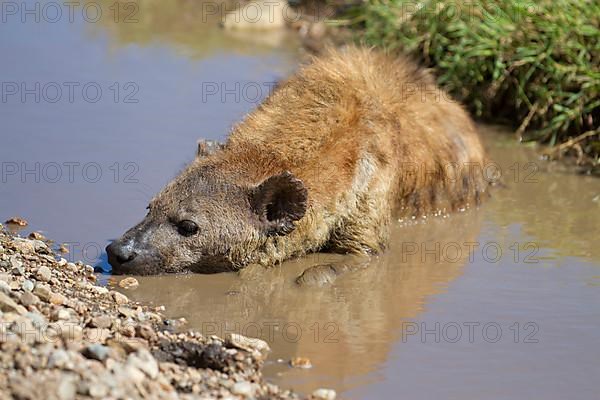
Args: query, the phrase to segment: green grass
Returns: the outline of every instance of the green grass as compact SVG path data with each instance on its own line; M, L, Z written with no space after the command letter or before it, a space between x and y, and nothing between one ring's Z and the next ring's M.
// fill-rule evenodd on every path
M367 0L350 11L347 22L358 31L357 38L366 44L409 52L436 71L439 83L465 104L479 117L485 119L510 121L524 140L534 140L552 146L561 151L575 147L593 164L598 164L600 151L600 3L596 0L545 0L524 2L503 0L495 1L433 0L420 2L399 0Z

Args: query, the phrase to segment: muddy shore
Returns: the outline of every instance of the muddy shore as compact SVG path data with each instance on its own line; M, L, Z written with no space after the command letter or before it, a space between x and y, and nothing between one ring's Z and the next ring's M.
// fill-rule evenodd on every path
M219 398L296 399L300 396L265 381L260 371L270 349L266 342L233 334L224 339L215 336L207 337L192 331L182 332L176 321L167 319L161 312L162 308L152 308L129 300L125 290L117 291L95 284L97 278L92 267L81 263L70 263L56 255L45 241L14 236L0 226L0 397L23 399L127 398L138 399Z

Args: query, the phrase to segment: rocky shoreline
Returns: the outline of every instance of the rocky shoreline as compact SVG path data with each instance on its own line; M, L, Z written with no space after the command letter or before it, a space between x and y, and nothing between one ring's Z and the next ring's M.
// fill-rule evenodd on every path
M125 294L96 284L96 276L92 267L81 263L70 263L54 253L45 241L13 236L0 226L0 398L33 399L125 398L134 399L234 399L245 398L268 399L297 399L299 395L266 382L260 371L270 348L266 342L233 334L223 339L215 336L205 337L196 332L177 332L177 323L161 314L161 308L152 308L129 300Z

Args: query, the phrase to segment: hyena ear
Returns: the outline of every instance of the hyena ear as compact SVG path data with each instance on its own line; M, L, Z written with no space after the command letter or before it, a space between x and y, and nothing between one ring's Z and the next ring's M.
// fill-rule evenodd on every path
M287 171L280 174L273 175L251 190L250 201L255 213L258 215L260 223L264 227L266 234L270 236L277 235L286 235L295 229L294 222L300 220L305 214L307 207L307 190L302 181L296 178L291 172Z

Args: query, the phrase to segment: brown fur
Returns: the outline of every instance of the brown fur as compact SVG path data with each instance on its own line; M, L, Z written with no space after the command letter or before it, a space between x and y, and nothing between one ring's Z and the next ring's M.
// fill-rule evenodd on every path
M161 220L158 214L170 215L168 219L181 218L181 207L188 207L191 214L205 216L205 221L198 221L205 239L185 242L182 249L165 248L158 239L150 240L164 259L162 270L180 270L195 265L206 265L220 258L236 269L249 263L274 264L289 258L324 249L342 252L366 254L376 253L384 249L387 243L392 218L452 211L479 202L488 187L482 173L485 154L472 121L464 109L436 86L431 75L405 58L394 58L377 51L351 47L316 59L279 86L272 95L232 131L223 149L197 159L152 201L149 217L156 223ZM267 204L281 185L285 186L277 195L289 193L280 203L292 216L273 227L279 235L270 235L258 228L264 220ZM272 190L257 196L251 193L270 177ZM193 197L201 196L202 200L190 202ZM284 171L292 173L282 177Z

